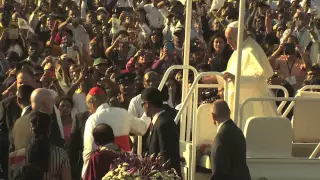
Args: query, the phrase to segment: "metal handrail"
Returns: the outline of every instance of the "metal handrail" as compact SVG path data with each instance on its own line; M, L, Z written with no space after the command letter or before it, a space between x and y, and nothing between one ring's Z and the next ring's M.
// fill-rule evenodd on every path
M270 97L255 97L253 98L249 98L243 101L241 105L240 106L240 115L238 124L239 128L243 129L242 126L243 120L244 106L248 103L252 101L294 101L320 101L320 98L310 97L292 97L288 98ZM282 117L286 117L283 113Z
M303 87L299 90L299 92L309 90L307 89L312 89L310 90L315 89L320 89L320 85L307 85Z
M161 91L165 84L168 78L170 73L171 73L171 71L179 69L188 69L193 71L194 75L195 78L198 74L197 70L193 67L188 65L174 65L168 68L163 76L163 77L158 87L159 90Z
M175 119L175 123L179 121L178 117L180 116L182 112L185 108L192 95L194 92L195 90L195 98L193 104L194 107L192 108L195 110L193 114L192 132L192 148L191 165L190 172L191 178L194 177L196 169L196 145L197 137L195 131L196 131L197 123L197 116L195 112L197 112L197 108L198 98L197 93L198 87L198 83L201 78L205 76L218 76L222 77L223 75L222 73L218 72L205 72L198 74L198 75L195 79L185 99L183 102L182 106L177 115ZM228 90L228 84L225 80L224 82L225 90L226 93Z
M275 89L282 90L284 93L284 97L286 98L290 97L289 96L288 90L283 86L279 85L268 85L269 89ZM286 101L282 101L278 108L277 109L278 113L282 113L281 112L283 108L287 102Z
M242 130L242 122L244 107L248 102L253 101L289 101L293 101L289 104L296 102L294 101L320 101L320 98L312 97L303 97L297 96L299 97L289 98L283 98L271 97L255 98L251 98L247 99L241 104L240 111L240 122L239 126ZM320 150L320 143L319 143L309 157L309 159L315 158L315 157L318 153ZM310 86L306 87L304 87L299 91L303 91L310 88ZM284 117L287 115L283 114L282 117ZM320 86L317 87L320 89ZM289 107L288 107L286 111L287 111Z
M168 78L170 73L174 70L181 69L188 69L194 72L194 77L196 77L198 73L196 69L194 67L187 65L174 65L170 67L166 70L166 71L158 87L159 90L161 91L163 88ZM142 136L138 136L137 153L140 157L142 154ZM185 128L183 128L184 130L179 134L185 134L185 132L182 132L186 129L185 127L186 125L182 123L179 125Z
M161 91L165 84L170 74L173 70L182 69L188 69L192 71L194 75L195 78L198 74L197 70L192 66L188 65L174 65L170 67L169 67L166 71L158 87L159 90ZM186 136L185 132L188 127L187 126L188 123L184 121L181 123L180 124L180 139L187 140L188 137ZM186 112L188 111L184 110L182 116L181 114L181 119L185 119L186 115L187 116ZM191 106L191 105L192 103L191 102L189 106ZM190 113L188 115L190 118ZM191 107L190 108L189 110L191 110ZM139 138L138 141L139 143Z
M311 89L311 90L314 89L320 89L320 85L307 85L303 87L299 90L298 91L297 95L298 94L303 91L305 91ZM288 106L286 110L283 114L282 116L285 117L289 114L291 110L294 106L295 102L291 102Z
M174 121L177 123L179 122L179 117L181 114L183 109L185 109L187 102L190 98L194 90L197 85L199 80L203 77L206 76L221 76L222 78L223 74L219 72L205 72L198 74L198 75L195 79L186 97L186 98L183 102L181 108L178 113ZM224 91L225 95L227 94L228 86L229 85L225 82L224 88L225 87Z
M320 142L309 157L309 159L315 158L315 157L318 153L320 149Z

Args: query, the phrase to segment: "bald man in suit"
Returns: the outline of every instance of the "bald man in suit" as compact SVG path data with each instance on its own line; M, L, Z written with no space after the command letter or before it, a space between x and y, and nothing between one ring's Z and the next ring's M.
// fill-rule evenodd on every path
M246 142L242 131L237 126L230 118L230 110L227 103L222 100L218 100L213 103L212 112L212 116L214 123L218 128L216 137L213 143L211 154L211 159L212 175L211 180L251 180L251 179L248 167L246 163Z

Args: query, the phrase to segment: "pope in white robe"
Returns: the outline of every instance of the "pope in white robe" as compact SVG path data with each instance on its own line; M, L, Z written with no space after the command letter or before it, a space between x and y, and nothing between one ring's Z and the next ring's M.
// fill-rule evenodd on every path
M241 65L240 90L240 104L245 100L249 98L256 97L272 97L273 95L269 89L267 83L267 79L273 76L274 72L268 60L266 55L260 45L254 40L250 37L245 36L244 39L242 52ZM225 32L228 44L233 48L234 52L231 57L228 63L227 67L226 72L224 72L223 78L228 81L228 92L226 96L228 97L227 101L232 112L234 105L234 95L235 89L234 84L235 76L237 68L237 52L238 22L234 22L229 24ZM278 116L277 109L275 102L269 101L255 101L247 103L244 107L244 113L242 119L242 129L245 125L245 123L248 118L254 116Z

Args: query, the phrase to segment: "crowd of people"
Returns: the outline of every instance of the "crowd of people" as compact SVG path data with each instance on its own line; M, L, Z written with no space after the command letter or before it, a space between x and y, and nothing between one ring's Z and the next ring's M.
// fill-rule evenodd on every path
M185 29L185 4L178 0L79 0L5 0L2 4L0 51L0 78L1 82L0 125L0 179L32 179L100 179L108 172L108 166L120 151L137 153L137 135L143 135L143 152L154 153L164 153L166 158L171 160L171 165L181 177L179 150L179 127L173 120L177 112L176 108L181 102L183 72L179 70L171 72L162 91L157 90L163 75L170 66L182 64L184 56L185 33L190 33L190 64L200 72L212 71L225 72L223 78L234 84L236 68L235 62L237 49L239 0L200 0L192 2L192 12L191 29ZM272 3L262 0L247 0L245 14L245 25L241 83L244 94L240 94L241 101L251 96L264 96L269 94L266 84L281 85L287 88L291 96L304 85L319 85L320 61L320 5L311 0L280 0ZM233 94L223 94L223 88L199 90L199 103L209 103L228 95L230 101ZM204 77L200 83L220 83L216 77ZM265 115L268 108L275 114L273 104L263 104ZM190 72L189 82L193 82L194 78ZM233 102L228 102L232 113ZM258 113L247 112L248 117ZM274 92L280 97L281 92Z

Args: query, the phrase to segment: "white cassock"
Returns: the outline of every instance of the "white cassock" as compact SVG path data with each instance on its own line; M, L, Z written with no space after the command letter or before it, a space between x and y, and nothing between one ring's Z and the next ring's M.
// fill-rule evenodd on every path
M268 87L267 80L269 78L274 74L273 70L263 50L260 46L256 41L249 37L243 42L242 59L241 67L240 90L240 103L249 98L254 97L272 97L273 95ZM278 116L277 109L275 102L259 101L251 102L245 105L244 114L242 124L243 128L246 121L249 117L256 116ZM228 63L226 71L236 76L237 52L238 51L234 51ZM228 98L228 103L232 112L233 112L234 102L234 94L235 88L233 82L229 82L227 87L229 87L227 96Z

